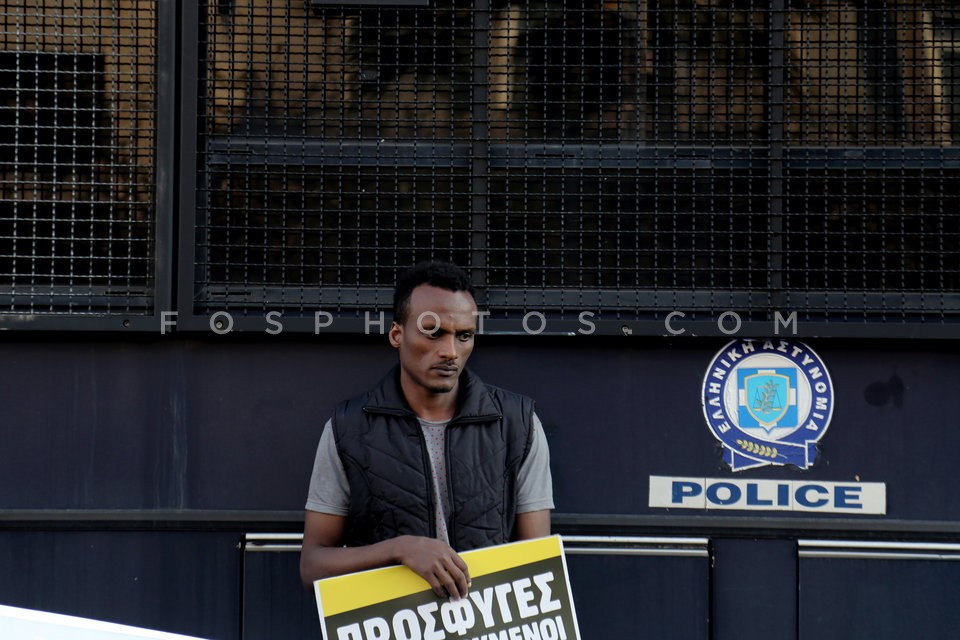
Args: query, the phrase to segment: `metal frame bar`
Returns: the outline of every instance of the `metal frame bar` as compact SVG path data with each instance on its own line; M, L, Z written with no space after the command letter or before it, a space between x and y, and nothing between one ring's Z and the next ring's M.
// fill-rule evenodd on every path
M764 170L773 159L768 151L750 147L684 145L678 146L648 146L638 143L492 143L485 146L489 169L529 168L534 170L565 169L673 170ZM427 167L471 168L473 161L470 156L473 146L469 143L417 142L397 140L339 141L304 140L293 142L277 138L224 136L211 138L207 146L206 165L212 167L227 165L284 166L295 164L299 166L402 167L406 168ZM818 147L784 146L776 158L782 161L783 171L841 169L852 171L895 169L900 170L960 169L960 147Z
M156 194L154 302L153 316L143 329L154 329L163 312L172 309L174 302L173 293L176 280L175 256L176 218L176 190L179 179L176 137L177 132L178 96L177 48L163 44L178 41L180 3L175 0L159 0L157 46L158 55L157 127L155 147L157 152L156 165Z
M629 536L595 536L561 535L565 554L572 555L605 555L628 556L709 557L708 538ZM245 533L243 547L244 552L299 552L302 544L303 534L271 533Z
M199 46L200 19L198 5L190 4L193 10L185 9L181 15L180 108L180 186L178 194L179 208L179 245L176 307L178 330L200 329L204 327L193 312L193 303L195 296L198 206L197 197L198 165L198 113L199 97L198 92L200 55Z
M814 558L825 559L851 559L874 560L917 560L928 561L932 560L941 561L960 561L960 554L941 554L919 553L887 552L849 551L800 551L798 556L802 559L810 559Z
M798 541L798 556L802 559L814 558L825 559L859 559L882 560L960 561L960 543L922 542L869 541L855 540L802 540Z
M797 542L799 558L899 560L927 560L960 561L960 543L899 542L847 540L801 540ZM562 535L564 552L569 555L663 556L676 557L709 557L709 538L703 537L596 536ZM271 533L245 533L244 538L244 552L300 552L303 534Z
M490 56L488 33L490 28L490 0L478 0L474 14L473 53L473 96L471 134L473 141L470 146L471 192L471 234L470 239L471 263L480 269L480 274L485 274L487 245L486 238L489 204L488 194L490 162L487 141L489 137L489 80L487 72ZM477 281L476 286L484 286L486 281Z
M785 147L784 124L786 117L784 106L785 60L786 45L785 40L785 0L774 0L771 4L768 32L770 41L768 94L767 98L768 120L770 124L769 145L768 196L770 200L769 220L768 285L773 295L772 306L776 308L782 304L779 300L783 290L784 246L784 166Z
M429 6L429 0L309 0L310 4L319 7L358 6L367 6L402 7L406 6L419 7Z

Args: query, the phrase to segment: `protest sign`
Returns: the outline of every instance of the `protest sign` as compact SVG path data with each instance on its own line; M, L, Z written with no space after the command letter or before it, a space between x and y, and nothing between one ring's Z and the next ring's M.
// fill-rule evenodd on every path
M460 553L468 566L472 584L468 597L456 601L438 598L423 579L406 567L394 566L320 580L314 583L324 640L580 640L560 536L551 536Z

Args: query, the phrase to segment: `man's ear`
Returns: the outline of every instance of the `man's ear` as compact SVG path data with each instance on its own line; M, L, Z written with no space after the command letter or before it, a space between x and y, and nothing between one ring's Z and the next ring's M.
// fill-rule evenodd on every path
M395 348L399 348L400 344L400 338L402 334L403 330L402 326L396 322L392 322L391 326L388 332L388 338L391 345Z

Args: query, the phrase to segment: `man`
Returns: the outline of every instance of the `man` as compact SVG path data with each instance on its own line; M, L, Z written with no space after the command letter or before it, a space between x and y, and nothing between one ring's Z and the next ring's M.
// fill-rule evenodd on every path
M324 428L318 448L307 504L300 570L305 587L320 578L401 563L420 575L440 597L465 598L470 582L468 568L457 552L510 541L550 535L550 510L553 506L548 447L531 399L487 385L465 368L474 346L478 315L472 287L464 271L451 264L433 262L418 264L399 279L394 295L394 316L388 339L398 353L399 363L373 390L339 405Z

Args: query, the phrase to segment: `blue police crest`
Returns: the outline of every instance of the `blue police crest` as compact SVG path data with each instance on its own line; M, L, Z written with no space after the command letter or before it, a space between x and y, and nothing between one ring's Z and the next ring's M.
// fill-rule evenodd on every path
M724 459L733 471L767 465L793 465L805 470L814 463L817 453L817 443L827 430L833 411L833 390L829 375L821 359L806 344L781 339L769 340L738 339L731 342L718 352L708 368L703 384L702 401L705 419L712 433L724 446Z
M741 428L762 428L768 432L777 427L797 427L796 396L796 370L784 368L770 369L745 368L738 371L739 423Z

